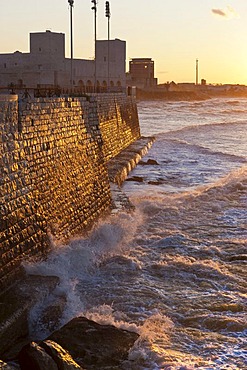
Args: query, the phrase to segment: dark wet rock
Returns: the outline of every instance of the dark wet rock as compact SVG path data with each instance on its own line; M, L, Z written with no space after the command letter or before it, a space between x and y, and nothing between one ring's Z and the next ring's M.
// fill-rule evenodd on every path
M69 353L65 350L58 344L52 341L47 340L38 344L36 342L32 342L25 346L24 346L19 355L19 362L22 370L83 370L73 359Z
M160 180L156 180L158 181L149 181L148 184L151 185L160 185L164 182Z
M49 340L46 341L42 342L41 341L40 345L52 359L53 359L57 366L59 370L82 370L81 366L80 366L76 363L68 352L68 351L64 350L60 345L53 341Z
M126 181L129 181L142 182L144 181L142 177L136 176L132 176L134 177L127 178Z
M50 276L50 277L34 275L27 275L21 280L16 282L16 284L2 294L0 296L0 353L1 357L5 362L8 358L12 358L16 356L20 350L19 343L23 346L23 339L28 336L28 314L33 306L39 301L43 300L46 297L55 289L59 281L59 277Z
M19 361L21 369L22 370L28 370L26 369L33 370L58 370L58 367L54 361L51 356L48 355L44 349L40 347L37 343L33 342L32 342L25 346L24 346L19 355Z
M156 160L152 159L148 159L147 162L141 161L138 163L141 165L159 165L159 164Z
M138 338L139 334L120 329L119 329L111 325L101 325L84 317L79 317L72 320L59 330L53 333L48 339L56 342L69 352L76 362L87 369L95 369L118 368L122 362L128 358L128 352Z
M18 365L14 364L13 365L11 364L6 363L0 360L0 370L17 370L21 368Z
M67 301L65 296L60 296L62 297L56 297L56 300L53 302L47 307L45 309L40 316L39 322L42 326L42 327L46 329L49 333L55 331L59 326L65 307Z

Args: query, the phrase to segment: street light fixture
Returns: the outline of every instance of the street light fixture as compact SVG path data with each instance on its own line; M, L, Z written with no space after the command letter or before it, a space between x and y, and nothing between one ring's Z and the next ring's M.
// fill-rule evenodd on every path
M73 89L73 10L74 0L68 0L68 2L70 6L70 27L71 49L71 72L70 77L71 81L71 93Z
M109 78L110 72L109 74L110 69L110 65L109 58L110 55L109 50L110 32L110 19L111 15L110 10L110 5L109 1L106 1L105 6L105 15L108 19L108 44L107 42L108 46L108 75L107 73L108 77L108 83L107 81L108 91L109 89Z
M106 1L105 6L105 15L108 19L108 40L110 36L110 27L109 23L111 15L110 10L110 5L109 1Z
M94 90L96 93L97 81L97 75L96 58L96 47L97 29L97 0L91 0L91 3L94 5L90 8L94 11L94 39L95 57L95 62L94 79Z

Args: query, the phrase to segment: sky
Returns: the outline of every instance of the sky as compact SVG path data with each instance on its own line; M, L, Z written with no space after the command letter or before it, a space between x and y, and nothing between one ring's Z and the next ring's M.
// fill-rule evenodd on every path
M155 74L160 84L168 81L183 82L195 82L196 59L198 59L199 79L204 79L209 83L218 83L247 84L247 0L109 0L111 13L110 26L111 39L118 38L127 42L126 71L131 58L152 58L155 63ZM0 53L11 53L17 50L24 52L29 52L29 32L49 31L66 33L66 56L70 57L70 16L68 0L0 0L1 9L0 16ZM94 54L94 17L91 0L74 0L73 19L74 58L92 59ZM97 39L107 39L107 19L105 15L105 0L98 0L97 11Z

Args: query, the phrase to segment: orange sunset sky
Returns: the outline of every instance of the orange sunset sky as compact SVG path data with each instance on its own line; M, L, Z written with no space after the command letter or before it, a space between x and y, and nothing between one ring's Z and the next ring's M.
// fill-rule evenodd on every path
M168 81L183 82L195 82L195 60L199 59L199 79L204 78L209 83L226 83L247 84L247 0L241 0L116 0L110 0L111 18L111 38L118 38L127 41L127 57L126 70L128 70L128 59L139 57L151 57L155 62L155 73L160 83ZM48 30L66 33L66 56L70 56L69 31L69 8L67 0L1 0L0 25L1 40L0 45L0 53L11 53L17 50L24 52L29 52L29 33ZM94 38L93 13L91 9L91 0L74 0L74 57L87 59L93 58L94 50L93 42ZM107 20L105 16L105 1L98 0L97 25L97 39L107 39Z

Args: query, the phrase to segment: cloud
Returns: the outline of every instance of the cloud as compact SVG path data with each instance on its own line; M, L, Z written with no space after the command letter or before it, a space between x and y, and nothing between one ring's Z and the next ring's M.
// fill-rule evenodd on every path
M213 9L211 10L212 12L213 13L220 16L226 17L226 13L221 9Z
M216 8L211 9L211 12L217 16L218 16L222 17L226 19L239 18L239 14L230 6L228 6L224 9L214 9Z

